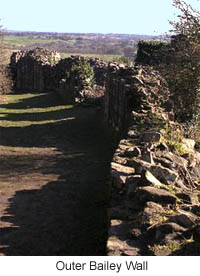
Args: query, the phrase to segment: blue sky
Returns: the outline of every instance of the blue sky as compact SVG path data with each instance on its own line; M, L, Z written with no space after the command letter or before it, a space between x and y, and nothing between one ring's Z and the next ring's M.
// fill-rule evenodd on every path
M168 22L169 19L175 19L176 10L172 5L173 0L52 0L36 0L32 1L22 0L6 0L1 3L0 16L3 27L9 30L13 30L59 32L84 32L88 33L92 32L101 33L121 33L144 34L156 35L165 33L171 28ZM191 4L200 11L200 2L197 0L186 0L186 2Z

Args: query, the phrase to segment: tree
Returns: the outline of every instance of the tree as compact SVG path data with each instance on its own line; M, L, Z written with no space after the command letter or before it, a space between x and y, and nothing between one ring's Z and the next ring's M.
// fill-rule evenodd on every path
M185 121L192 118L200 113L200 12L192 8L192 6L181 0L173 0L173 5L182 13L178 16L179 20L178 22L169 21L173 28L174 37L173 35L169 47L169 55L172 60L165 68L165 77L169 83L170 89L172 92L172 98L174 102L175 110L178 120Z
M6 56L7 52L6 47L4 43L4 32L2 26L0 26L0 94L6 94L11 92L12 90L12 82L7 64L6 63Z

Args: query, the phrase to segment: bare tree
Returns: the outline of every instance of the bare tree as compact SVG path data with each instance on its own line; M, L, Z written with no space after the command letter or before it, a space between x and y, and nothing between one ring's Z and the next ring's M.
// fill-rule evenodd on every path
M181 0L173 0L173 5L178 8L181 13L178 17L180 21L176 22L170 21L170 23L173 27L173 32L176 34L172 38L170 46L169 53L173 60L166 66L165 71L165 76L169 84L171 90L173 94L172 97L174 101L175 107L175 111L179 119L183 121L190 119L196 116L200 113L200 12L192 8L192 6Z

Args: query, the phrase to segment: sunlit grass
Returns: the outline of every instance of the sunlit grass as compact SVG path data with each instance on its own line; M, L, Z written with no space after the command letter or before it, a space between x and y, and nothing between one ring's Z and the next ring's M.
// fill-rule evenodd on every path
M9 35L4 37L4 42L10 45L16 46L17 47L24 46L28 46L32 44L38 43L42 44L56 42L59 40L57 39L45 39L37 38L23 37L19 36Z
M52 123L56 123L64 121L76 119L74 116L66 116L65 111L73 108L73 105L55 105L36 107L31 107L30 104L26 104L25 101L30 99L30 101L38 99L38 104L40 104L39 100L41 96L47 96L43 93L37 94L28 93L30 94L10 95L6 95L6 101L0 104L0 127L24 127L32 125L40 125ZM50 119L49 114L57 112L64 114L61 118L56 118ZM11 108L19 103L21 108ZM9 104L12 104L8 107L8 106Z

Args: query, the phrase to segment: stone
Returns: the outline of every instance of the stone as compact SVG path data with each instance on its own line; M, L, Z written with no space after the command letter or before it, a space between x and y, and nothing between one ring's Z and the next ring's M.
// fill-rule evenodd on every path
M154 166L150 166L152 167L148 170L150 170L152 174L165 184L169 183L167 182L169 181L173 182L177 181L177 180L179 176L177 172L171 170L160 165L156 165Z
M145 161L151 164L156 164L154 162L153 153L149 151L144 151L141 157L141 160Z
M200 205L194 205L192 206L191 207L191 212L196 215L199 216L200 216Z
M146 208L148 208L152 210L154 211L152 212L162 213L166 212L165 211L163 207L159 204L154 202L149 201L149 202L146 203Z
M124 166L128 165L128 163L127 158L121 157L122 153L120 152L116 152L113 157L113 162L123 165L126 165Z
M159 231L164 234L167 234L175 232L183 232L187 230L183 227L175 223L171 222L165 222L167 223L163 223L159 225L155 226L156 231Z
M183 138L181 141L181 143L186 150L190 150L193 151L195 146L195 141L193 139L189 139Z
M111 175L114 181L113 182L113 186L118 189L122 189L126 182L126 176L123 175L118 172L113 170L112 172L111 170Z
M134 174L135 170L134 168L129 167L113 162L111 164L111 175L114 181L114 187L116 187L118 189L122 189L126 182L127 176Z
M184 212L186 213L179 214L175 216L171 217L170 217L169 221L174 222L186 228L189 228L193 226L195 222L195 218L194 215Z
M162 185L162 183L155 177L154 176L150 171L146 170L146 171L143 176L141 180L142 186L144 185L145 186L150 186L161 187Z
M139 175L134 175L132 176L128 176L126 180L126 185L128 186L127 191L127 195L129 199L133 196L134 196L136 191L137 191L138 183L140 182L141 178L141 176Z
M134 157L138 157L141 156L141 151L139 147L133 146L135 147L129 147L124 153L125 156L130 158Z
M131 167L126 166L113 162L111 162L111 172L116 171L121 174L126 176L132 174L136 173L135 172L135 169Z
M129 130L127 135L128 137L133 138L137 137L137 133L133 130Z
M180 193L176 193L176 196L180 199L186 204L192 204L191 198L189 193L187 192L178 192Z
M118 147L120 150L125 151L129 149L130 147L130 146L122 144L121 142Z
M173 169L175 168L175 164L165 158L161 157L158 157L154 158L154 160L157 165L161 165L161 166L169 169Z
M113 219L111 221L111 227L109 232L110 236L116 236L121 239L125 239L128 238L128 234L130 226L126 223L126 221L119 220Z
M150 186L146 186L144 187L139 187L137 192L137 196L141 202L153 201L154 202L164 204L175 204L177 199L177 197L169 192L162 189L158 189Z
M174 154L171 152L167 152L166 150L164 153L163 151L163 155L162 157L169 160L171 162L177 165L184 167L184 168L188 166L188 161L184 158L180 156L178 156Z
M148 131L150 132L145 132L141 134L140 139L140 140L144 142L159 143L162 137L161 133L154 131Z
M133 238L137 238L136 239L140 237L141 235L141 230L138 228L132 228L129 232Z
M152 224L152 223L156 223L160 222L161 216L163 219L163 215L165 212L164 208L161 205L154 202L147 202L144 208L144 209L142 217L141 222L144 226L148 226Z
M163 151L168 151L168 146L163 142L161 142L157 147L158 150Z
M151 164L145 161L138 159L128 159L127 162L127 164L135 169L135 173L138 174L143 174L141 173L145 170L150 170L151 166Z
M187 229L175 223L171 222L166 222L164 223L152 225L154 226L147 229L147 236L152 244L163 242L161 243L167 243L170 238L170 240L174 239L176 240L180 234L185 233Z

